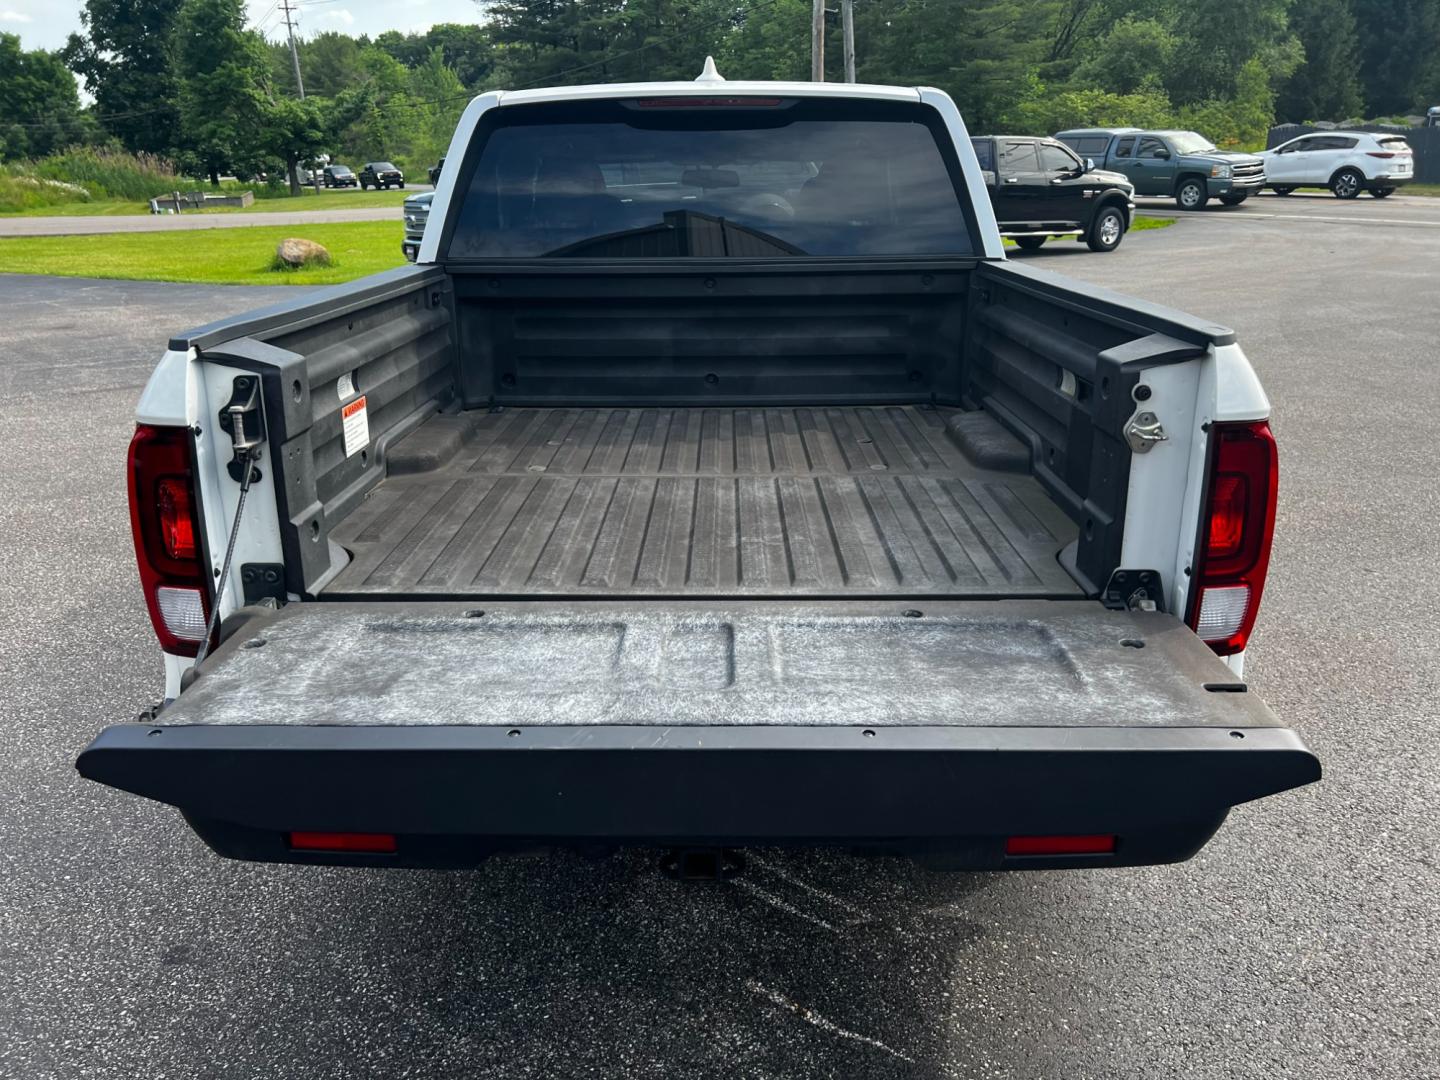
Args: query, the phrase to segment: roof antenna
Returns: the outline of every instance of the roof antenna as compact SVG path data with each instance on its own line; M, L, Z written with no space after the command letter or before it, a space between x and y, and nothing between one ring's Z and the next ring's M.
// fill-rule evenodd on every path
M720 75L716 67L713 57L707 55L702 72L695 80L697 83L716 83L725 81L724 77Z

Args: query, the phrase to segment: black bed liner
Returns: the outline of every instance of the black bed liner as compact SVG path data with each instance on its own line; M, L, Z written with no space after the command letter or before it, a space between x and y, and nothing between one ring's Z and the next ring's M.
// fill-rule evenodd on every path
M967 457L951 430L960 413L955 409L899 405L886 407L740 408L519 408L436 417L389 452L389 476L331 534L354 558L323 590L324 597L515 595L668 596L1079 596L1082 592L1056 559L1077 529L1024 470L1029 460L985 467Z
M652 601L639 604L597 600L576 602L503 602L480 610L453 603L295 603L237 633L206 661L199 681L163 712L165 724L251 725L784 726L1258 727L1276 723L1267 708L1176 618L1164 614L1107 610L1095 601L926 601L923 608L876 602L744 602Z

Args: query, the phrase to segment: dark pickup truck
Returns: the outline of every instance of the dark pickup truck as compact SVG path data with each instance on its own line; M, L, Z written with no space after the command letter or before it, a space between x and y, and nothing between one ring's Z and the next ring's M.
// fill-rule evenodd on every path
M1103 168L1125 175L1134 185L1136 195L1172 197L1182 210L1201 210L1213 196L1226 206L1237 206L1265 186L1264 162L1257 155L1219 150L1206 137L1190 131L1145 131L1133 128L1069 130L1055 136L1082 156L1090 156Z
M708 81L487 93L469 104L454 135L416 264L174 335L142 397L127 469L141 586L166 664L165 700L102 732L77 762L83 776L175 806L218 853L251 860L380 867L463 866L517 848L659 846L680 876L717 876L736 866L726 851L750 845L818 845L904 854L943 868L1115 867L1189 858L1235 806L1318 779L1319 763L1244 682L1242 658L1261 602L1274 524L1277 460L1266 395L1227 328L1007 261L969 136L951 99L935 89Z
M1038 249L1048 238L1082 238L1094 252L1115 251L1130 226L1133 212L1133 187L1125 175L1097 170L1092 160L1083 160L1057 140L1018 136L983 136L971 140L984 175L1000 233L1026 251Z

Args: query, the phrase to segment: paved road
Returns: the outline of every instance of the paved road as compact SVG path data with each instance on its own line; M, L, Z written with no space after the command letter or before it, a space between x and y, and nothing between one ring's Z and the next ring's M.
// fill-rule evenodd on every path
M1278 196L1268 192L1252 197L1238 207L1227 207L1214 200L1198 215L1206 219L1245 223L1272 220L1301 224L1345 224L1431 228L1440 228L1440 198L1427 196L1407 196L1398 194L1380 201L1365 194L1354 200L1340 200L1325 191L1300 191L1288 196ZM1136 200L1140 212L1152 216L1173 217L1187 212L1177 210L1174 200L1143 197Z
M70 761L95 730L153 699L161 687L152 638L134 586L121 466L134 400L167 331L265 302L289 291L0 277L0 554L8 579L0 607L0 1078L524 1077L1272 1078L1413 1080L1440 1074L1435 972L1440 971L1440 634L1440 447L1432 297L1440 293L1440 245L1419 232L1257 221L1243 237L1203 216L1129 238L1116 255L1093 255L1070 243L1026 260L1235 324L1274 398L1283 469L1279 535L1263 621L1247 671L1257 688L1326 761L1323 784L1237 810L1217 839L1188 865L1121 872L932 876L897 861L763 854L737 885L684 888L659 876L644 853L592 864L567 856L501 860L472 873L377 873L246 866L213 858L170 811L76 779ZM1316 287L1316 274L1341 257L1350 269L1343 292Z
M26 217L22 216L0 216L0 237L81 235L85 234L126 233L225 228L273 225L296 225L343 222L400 220L401 202L397 193L397 203L391 207L369 207L308 210L239 212L216 212L169 215L161 214ZM411 185L406 194L433 190L427 185Z

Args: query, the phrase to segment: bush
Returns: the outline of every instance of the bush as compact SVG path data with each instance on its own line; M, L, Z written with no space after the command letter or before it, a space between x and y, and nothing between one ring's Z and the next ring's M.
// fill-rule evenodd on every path
M1182 126L1198 131L1221 147L1264 146L1269 129L1275 121L1274 94L1270 86L1269 74L1259 60L1251 60L1243 66L1237 79L1235 96L1229 100L1204 102L1181 110L1180 121Z
M17 174L13 168L0 168L0 212L19 212L53 206L90 201L90 193L82 186L64 182L45 179L26 174Z
M1163 91L1146 89L1130 94L1119 94L1096 89L1071 90L1048 94L1043 86L1038 86L1014 109L1009 125L1026 134L1047 135L1072 128L1133 126L1153 129L1168 127L1174 119L1170 104Z
M91 191L93 196L117 199L147 200L159 194L186 186L167 159L145 153L137 154L114 150L84 148L71 150L42 159L34 164L36 174L43 177L81 184Z
M110 149L77 148L34 161L26 161L0 167L0 212L13 212L101 199L142 200L187 186L166 159L146 154L137 155Z

